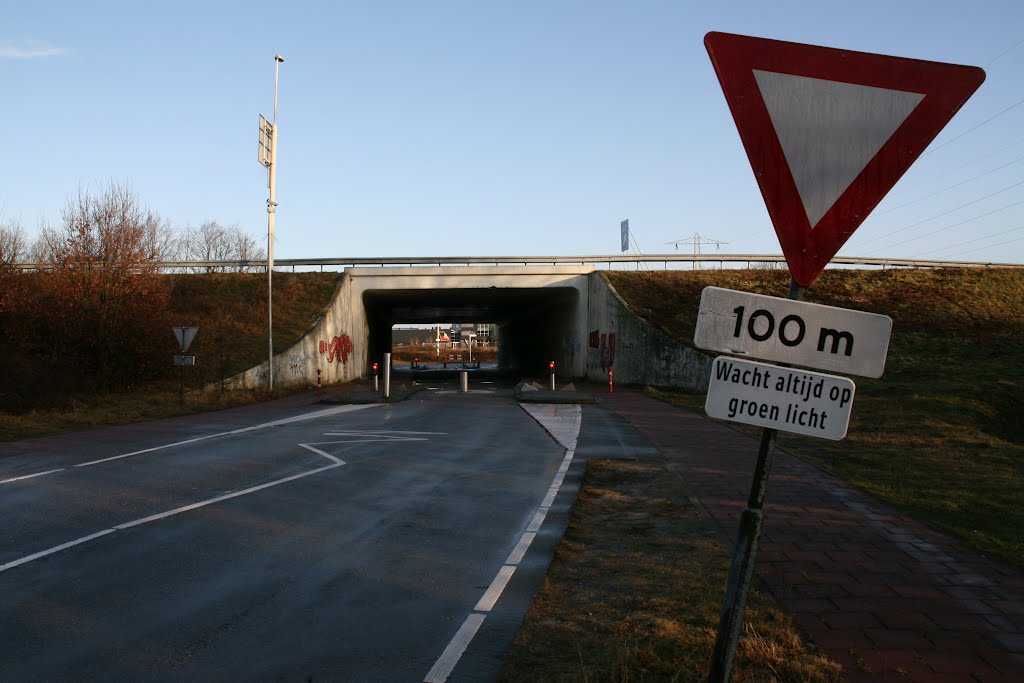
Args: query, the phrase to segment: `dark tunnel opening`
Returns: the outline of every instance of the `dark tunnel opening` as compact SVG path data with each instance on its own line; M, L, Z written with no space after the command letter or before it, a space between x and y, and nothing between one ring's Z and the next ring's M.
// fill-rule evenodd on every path
M549 361L562 358L563 340L574 326L579 296L578 290L571 287L517 288L492 288L374 290L364 291L363 302L369 325L369 362L381 362L384 354L392 350L392 326L397 325L431 325L441 321L455 323L493 323L497 326L498 369L501 373L534 376L544 373Z

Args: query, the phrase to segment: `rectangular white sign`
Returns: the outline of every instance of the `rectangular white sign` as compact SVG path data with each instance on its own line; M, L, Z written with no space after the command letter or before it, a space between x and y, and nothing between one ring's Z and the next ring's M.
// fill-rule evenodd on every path
M694 339L697 348L876 378L883 374L893 320L888 316L714 287L706 287L702 293Z
M706 413L711 417L833 440L842 440L847 432L855 389L853 381L848 378L722 356L714 360L705 406Z

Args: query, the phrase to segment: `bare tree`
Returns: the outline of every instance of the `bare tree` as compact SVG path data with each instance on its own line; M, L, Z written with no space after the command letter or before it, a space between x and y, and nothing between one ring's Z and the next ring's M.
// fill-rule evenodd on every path
M28 243L24 232L20 224L13 220L0 225L0 266L9 266L23 261L28 254Z
M265 259L265 254L258 246L254 238L240 229L237 225L226 227L215 221L207 221L198 228L187 227L182 239L181 255L187 260L202 261L253 261ZM232 271L242 271L253 270L257 268L238 265L222 269ZM194 272L211 272L218 269L210 266L192 268Z
M97 196L80 190L64 207L61 226L44 228L40 242L41 249L52 266L45 281L45 301L39 302L47 314L38 318L44 328L73 347L83 370L95 374L97 381L106 384L123 384L152 371L146 364L153 356L149 349L160 340L167 294L166 286L157 273L157 264L165 258L169 231L155 213L141 207L135 192L113 182Z

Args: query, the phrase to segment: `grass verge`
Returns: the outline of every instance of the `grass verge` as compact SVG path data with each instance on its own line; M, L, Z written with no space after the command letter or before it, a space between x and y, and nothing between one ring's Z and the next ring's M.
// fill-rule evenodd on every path
M707 675L729 563L729 553L706 519L682 496L682 483L658 461L590 461L565 537L557 548L553 563L505 660L498 680L507 683L546 681L703 681ZM746 613L748 625L737 655L733 681L842 681L841 668L803 640L790 619L769 596L753 588Z
M89 397L88 401L73 398L65 410L39 410L18 414L0 413L0 442L116 425L126 424L212 411L235 407L309 391L309 389L277 390L271 393L265 391L205 392L186 391L184 402L180 400L178 386L165 381L135 391Z

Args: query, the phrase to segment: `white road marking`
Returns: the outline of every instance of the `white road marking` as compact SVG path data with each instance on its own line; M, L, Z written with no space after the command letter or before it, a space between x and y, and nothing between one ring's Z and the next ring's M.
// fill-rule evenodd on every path
M383 404L362 404L358 405L346 405L282 419L238 429L204 436L145 449L115 456L77 464L76 467L85 467L174 447L198 442L219 437L239 434L321 418L352 411L375 407Z
M480 599L474 608L475 612L490 612L496 602L503 592L512 576L515 571L516 567L509 565L503 565L492 581L484 595Z
M0 572L10 569L107 535L112 533L159 520L266 489L336 468L345 464L343 461L318 449L309 448L308 444L298 444L330 460L332 464L242 490L173 509L168 511L123 523L7 563L0 566Z
M2 484L29 479L62 471L66 468L60 468L51 470L28 475L27 475L0 480L0 484Z
M477 633L485 618L484 614L470 614L424 679L424 683L444 683L450 675L466 649Z
M425 678L423 683L444 683L455 668L487 616L501 596L539 531L562 484L573 459L581 425L580 405L533 404L529 405L519 404L522 408L541 424L557 442L565 446L566 453L544 499L539 506L526 530L504 564L499 570L486 591Z
M122 530L163 519L220 502L239 497L336 468L344 464L339 460L333 464L242 490L184 506L167 511L114 526L113 530Z
M115 529L111 528L65 543L7 563L0 566L0 572L28 563L32 561L64 550L115 532Z
M506 561L505 565L518 565L524 557L526 552L532 543L536 535L534 532L524 532L521 537L519 542L513 550Z
M306 421L367 408L376 407L383 404L361 404L359 405L348 405L332 408L252 426L161 445L127 453L77 464L73 467L85 467L158 451L178 446L186 445L223 436L229 436L297 422ZM0 480L0 484L8 483L33 478L63 471L67 468L61 468L13 478Z
M325 452L325 451L315 448L314 448L312 444L298 444L299 446L333 461L341 465L347 464L345 462L334 456ZM321 445L325 444L317 442Z
M12 561L0 566L1 572L62 551L121 530L127 529L163 519L221 502L246 495L333 469L345 465L345 461L314 446L336 443L354 443L362 441L379 441L386 440L409 441L425 441L429 439L413 438L401 438L397 439L364 439L360 440L301 443L298 446L323 457L333 464L209 499L127 522ZM348 411L321 411L314 415L334 414ZM373 407L374 404L355 406L343 406L347 408ZM278 424L299 421L293 418L283 421L278 421ZM255 429L247 428L224 434L232 434ZM41 476L49 472L24 477ZM269 423L259 428L274 424Z

